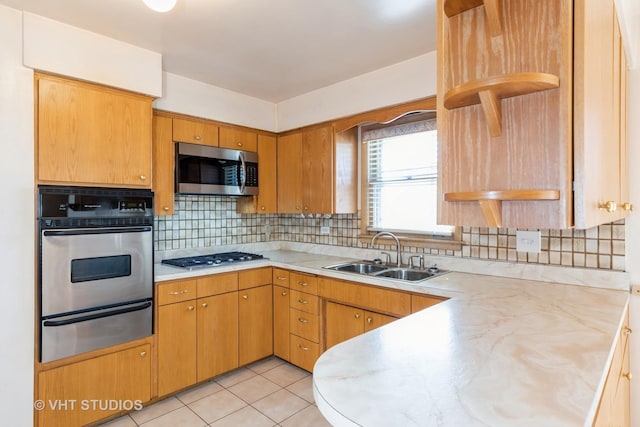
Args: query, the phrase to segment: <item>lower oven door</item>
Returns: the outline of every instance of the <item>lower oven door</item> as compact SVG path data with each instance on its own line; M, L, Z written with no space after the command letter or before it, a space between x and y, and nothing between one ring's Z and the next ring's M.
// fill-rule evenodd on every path
M143 300L64 316L52 316L41 321L41 362L47 362L74 355L146 337L152 335L152 300Z
M152 227L147 226L139 227L114 227L106 228L41 230L41 267L40 288L41 316L43 317L153 297L153 246Z

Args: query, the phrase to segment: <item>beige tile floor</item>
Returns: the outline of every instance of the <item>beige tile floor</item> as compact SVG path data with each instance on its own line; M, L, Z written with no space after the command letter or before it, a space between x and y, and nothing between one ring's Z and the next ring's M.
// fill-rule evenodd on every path
M101 425L105 427L208 427L271 427L275 426L288 427L320 427L329 426L314 404L312 389L312 378L309 373L283 361L275 357L271 357L234 371L130 414Z

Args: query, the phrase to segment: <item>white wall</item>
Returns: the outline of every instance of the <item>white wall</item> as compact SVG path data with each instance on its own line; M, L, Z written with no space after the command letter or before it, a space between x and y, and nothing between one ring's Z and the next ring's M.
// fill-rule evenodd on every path
M343 117L370 110L431 96L436 94L436 51L429 53L320 89L283 101L278 104L277 118L279 131L289 130L307 125Z
M33 403L34 319L34 190L33 93L33 71L22 66L22 14L15 10L0 6L0 39L2 43L0 50L0 153L0 181L2 185L3 207L0 216L2 223L0 227L0 269L3 275L0 284L0 341L2 345L0 364L0 412L3 425L22 426L32 425Z
M276 131L275 112L275 104L225 89L169 73L163 73L164 79L163 97L154 101L154 108L240 125L270 131Z
M157 97L162 96L162 59L161 54L65 24L37 15L24 12L24 65L32 68L121 88Z

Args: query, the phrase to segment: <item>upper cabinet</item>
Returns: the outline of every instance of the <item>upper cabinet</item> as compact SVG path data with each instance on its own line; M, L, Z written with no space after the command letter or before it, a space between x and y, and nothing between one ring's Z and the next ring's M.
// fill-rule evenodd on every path
M152 179L152 98L145 96L88 83L41 74L35 74L37 163L37 178L40 183L103 185L150 188Z
M219 147L254 152L258 151L258 146L257 133L236 128L226 127L220 127L220 134Z
M199 144L217 147L219 145L218 132L218 126L214 124L210 123L205 120L178 118L173 118L173 129L172 133L174 142L183 142Z
M277 160L278 213L321 214L356 213L357 163L357 128L335 134L332 124L307 128L278 137Z
M458 0L438 0L438 119L440 179L439 223L456 225L533 228L586 228L623 218L631 208L626 193L626 67L612 0L577 0L573 2L509 0L474 1Z
M241 213L262 213L266 214L277 213L277 187L276 183L277 165L277 153L276 136L258 134L257 139L257 151L259 160L258 179L258 184L259 188L257 196L239 198L237 202L237 211Z
M155 197L154 206L154 211L155 215L169 215L174 213L174 197L175 145L172 139L172 119L167 117L154 115L153 120L153 189Z

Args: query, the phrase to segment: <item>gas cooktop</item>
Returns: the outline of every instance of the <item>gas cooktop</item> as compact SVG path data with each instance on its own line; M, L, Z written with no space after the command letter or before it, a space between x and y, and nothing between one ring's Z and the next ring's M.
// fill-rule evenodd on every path
M179 258L165 259L161 261L164 265L165 264L191 270L197 268L214 267L233 263L264 259L264 256L245 252L225 252L214 254Z

